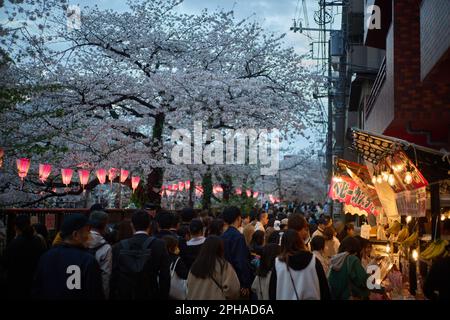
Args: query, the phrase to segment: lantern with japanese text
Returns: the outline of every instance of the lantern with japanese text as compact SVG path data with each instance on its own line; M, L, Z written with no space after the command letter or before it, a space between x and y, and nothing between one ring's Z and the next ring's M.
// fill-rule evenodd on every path
M127 180L129 173L129 171L122 169L121 168L120 178L120 182L123 183Z
M80 170L78 171L79 175L80 183L81 184L83 189L84 189L85 185L88 183L89 177L90 174L88 170Z
M21 159L17 159L16 164L17 164L18 174L22 181L26 176L28 172L30 165L30 159L26 158L19 158Z
M133 193L138 186L140 181L140 177L138 176L134 176L131 178L131 182L133 191Z
M61 169L62 180L63 184L65 184L67 188L68 187L71 181L73 173L73 170L71 169L65 168L67 169Z
M51 165L49 164L39 164L39 179L40 179L43 184L49 176L51 172Z
M104 184L106 180L106 174L107 174L106 170L101 168L96 171L96 175L98 179L100 184Z

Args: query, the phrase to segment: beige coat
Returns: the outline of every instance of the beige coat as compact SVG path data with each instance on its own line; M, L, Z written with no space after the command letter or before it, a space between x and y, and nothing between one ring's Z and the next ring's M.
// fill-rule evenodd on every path
M214 278L222 288L222 291L219 287L211 278L202 279L195 277L190 271L187 280L187 300L213 300L238 299L240 295L240 283L236 273L230 263L224 260L223 262L224 266L222 272L220 272L220 265L218 261L216 264L216 270L214 276Z

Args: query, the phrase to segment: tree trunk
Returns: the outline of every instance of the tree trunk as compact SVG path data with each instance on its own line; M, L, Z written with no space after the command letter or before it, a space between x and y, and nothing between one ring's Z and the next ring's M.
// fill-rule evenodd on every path
M228 201L229 201L232 191L233 187L232 182L232 178L230 175L226 175L224 180L221 184L221 185L223 192L223 200L227 202Z
M164 168L160 167L154 167L147 177L146 194L148 201L157 205L160 205L161 201L161 195L159 194L162 185L164 173ZM155 123L153 127L152 136L153 141L151 155L154 159L161 160L162 158L162 153L163 141L162 136L164 125L165 117L165 113L158 113L155 117Z
M209 166L208 165L208 169L205 175L203 176L202 181L203 192L202 203L202 208L205 210L209 210L211 207L212 188L213 190L212 182L212 176L211 171Z

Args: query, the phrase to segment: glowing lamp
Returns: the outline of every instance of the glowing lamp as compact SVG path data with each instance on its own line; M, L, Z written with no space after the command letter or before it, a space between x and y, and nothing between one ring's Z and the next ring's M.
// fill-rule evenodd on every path
M188 181L185 181L185 187L188 191L190 188L190 180L186 180Z
M248 198L249 197L251 196L251 190L246 190L246 194Z
M80 170L78 171L79 175L80 183L84 190L85 185L88 183L89 177L90 174L88 170Z
M235 192L236 192L237 195L241 195L242 194L242 190L240 188L236 188Z
M71 169L61 169L61 172L63 184L64 184L68 187L71 181L73 173L73 170Z
M17 164L18 174L22 181L26 176L30 166L30 159L26 158L19 158L21 159L17 159L16 164Z
M100 184L104 184L106 180L106 177L107 173L105 169L101 168L96 171L96 175L98 179Z
M412 256L415 261L419 260L418 259L418 255L419 257L418 252L415 248L412 253Z
M183 191L184 187L184 182L181 181L178 183L178 187L179 191Z
M134 177L132 177L131 180L132 188L134 193L135 190L138 186L140 181L140 177L136 176Z
M254 198L257 198L259 194L259 192L254 192L253 195Z
M123 183L127 180L129 173L129 171L122 169L121 168L120 177L120 182Z
M412 177L412 173L408 171L407 171L405 175L404 183L405 182L407 184L411 184L413 178Z
M117 177L118 173L118 169L114 168L110 168L108 172L108 177L112 185L113 180Z
M40 179L43 184L49 176L51 171L51 165L49 164L39 164L39 179Z

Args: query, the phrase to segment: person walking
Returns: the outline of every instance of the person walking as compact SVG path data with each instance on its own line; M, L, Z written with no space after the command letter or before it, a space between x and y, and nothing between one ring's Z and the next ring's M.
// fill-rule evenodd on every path
M192 266L188 276L187 283L188 293L187 300L215 300L238 299L240 292L240 285L238 277L230 263L225 260L224 255L224 246L223 241L220 237L214 236L210 236L206 240Z
M169 255L164 241L150 236L151 232L150 217L148 213L144 210L136 210L132 216L132 226L134 230L134 235L129 239L122 240L113 247L113 263L110 287L111 295L112 299L147 299L164 300L168 299L170 284Z
M256 272L256 276L253 282L251 289L254 294L256 294L258 300L269 300L269 286L272 270L274 265L275 259L280 253L281 247L277 244L271 243L264 246L261 257L259 266Z
M39 259L46 250L46 246L40 237L36 236L34 230L31 226L30 215L17 215L15 222L15 228L16 236L7 246L3 255L2 264L6 272L6 293L8 298L13 299L26 299L31 297L31 290L34 274L38 265Z
M310 240L309 231L309 227L307 221L303 215L298 213L292 213L288 218L288 229L291 229L296 231L305 245L308 250L310 250L310 246L309 242Z
M366 284L368 275L362 265L359 257L360 251L360 245L358 240L353 237L348 237L344 239L339 248L339 253L331 258L330 270L328 279L330 286L331 295L334 300L367 300L369 296L369 291Z
M239 208L231 206L233 207L226 207L223 212L223 219L229 226L222 236L224 243L225 258L233 267L239 279L241 288L241 295L245 298L249 298L250 290L254 276L250 263L251 259L251 254L246 244L244 236L238 231L238 229L241 223L241 212Z
M326 275L328 275L329 272L330 258L326 256L324 252L325 246L325 241L324 237L320 236L316 236L312 238L311 243L311 249L313 254L321 263L323 268Z
M200 251L202 246L206 239L203 233L203 224L200 219L196 218L191 221L189 227L189 231L191 235L191 239L184 244L185 245L180 246L180 255L185 265L189 269L195 260Z
M87 243L87 246L96 259L98 263L101 270L104 295L107 299L109 296L109 284L112 271L112 249L111 245L107 242L104 236L106 232L106 228L108 223L108 214L103 211L92 211L89 218L89 223L92 228L90 232L90 238Z
M90 225L87 217L81 214L72 214L64 217L60 232L62 242L45 253L41 258L38 265L33 284L32 294L35 299L56 300L104 299L104 295L101 272L98 262L92 254L88 252L87 248L90 235Z
M269 295L272 300L330 300L330 294L326 276L320 262L311 252L307 250L298 232L291 229L285 232L282 238L282 249L281 253L275 260L275 266L271 276L269 287Z

